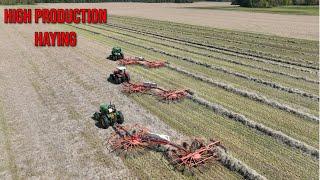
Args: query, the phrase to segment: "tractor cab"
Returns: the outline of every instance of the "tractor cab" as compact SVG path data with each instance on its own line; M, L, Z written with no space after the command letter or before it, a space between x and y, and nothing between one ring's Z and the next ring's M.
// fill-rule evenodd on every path
M126 67L122 66L119 67L118 66L115 72L118 74L124 74L126 70Z
M122 53L122 49L119 47L113 47L112 52L113 55L120 55Z
M109 126L113 126L116 124L121 124L124 122L124 118L122 113L121 111L117 111L115 105L110 103L111 104L104 103L100 105L100 112L95 112L92 117L97 123L95 124L99 127L107 129Z
M124 82L129 82L130 80L130 76L128 72L126 72L126 67L122 66L118 67L117 68L117 69L113 71L113 73L109 75L108 81L113 83L116 84L120 84Z
M108 59L115 61L120 60L118 59L123 59L124 57L124 55L121 48L119 47L113 47L111 53L111 55L109 55Z
M111 104L108 105L104 103L105 104L101 104L100 107L100 112L104 114L108 114L116 112L116 110L115 105Z

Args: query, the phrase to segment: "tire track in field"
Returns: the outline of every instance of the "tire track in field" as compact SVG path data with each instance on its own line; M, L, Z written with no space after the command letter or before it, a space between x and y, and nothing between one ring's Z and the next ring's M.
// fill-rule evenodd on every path
M228 52L235 53L247 56L259 58L271 61L287 64L310 69L317 70L320 68L307 65L297 63L293 62L289 62L282 59L275 58L254 54L247 52L242 52L226 48L213 45L212 44L208 45L198 42L188 40L177 38L172 37L168 37L164 35L159 34L146 31L144 31L145 33L164 38L166 38L178 41L196 45L209 48L216 49L222 51ZM127 29L135 31L140 31L130 28L113 24L107 24L107 26L116 27L124 29Z
M238 89L232 86L207 78L189 72L169 65L166 66L170 69L186 75L190 76L194 78L210 84L221 88L227 91L246 97L255 101L263 103L275 108L286 111L293 114L298 116L299 117L319 123L319 118L308 113L300 111L289 106L285 104L280 103L274 100L270 99L258 94ZM131 44L131 43L120 39L97 32L83 28L72 25L67 25L81 30L82 30L95 34L96 34L109 38L122 42L129 44ZM132 45L140 47L141 45L132 44Z
M119 34L134 38L145 41L160 45L176 49L194 54L195 54L211 58L214 58L220 61L223 61L235 64L246 67L252 68L258 70L264 71L272 74L276 74L285 76L295 79L316 84L319 84L319 81L315 81L302 76L296 76L282 72L277 71L266 68L255 66L256 65L247 64L234 60L216 56L195 51L182 48L176 46L163 43L150 40L142 38L139 38L129 34L122 33L118 31L115 31L103 28L97 27L98 26L86 25L88 26L103 30L108 31ZM141 34L139 33L138 33L136 34Z
M226 117L235 121L237 121L250 128L256 129L257 130L283 143L289 146L300 150L308 154L317 159L319 159L319 150L305 143L295 139L285 134L280 131L276 131L271 128L268 127L263 125L264 124L257 123L240 114L233 112L222 106L208 101L202 98L195 96L188 95L188 98L197 103L206 107L210 109L216 113Z
M237 57L244 58L255 61L275 65L289 69L292 69L300 71L305 72L316 74L318 74L317 70L316 72L306 69L298 67L292 66L285 64L280 63L257 58L255 57L246 56L241 54L233 53L210 48L197 45L186 42L183 42L166 37L161 37L152 35L142 31L140 31L133 29L125 29L118 27L113 27L116 28L126 31L134 32L139 34L151 36L155 38L171 42L176 43L177 43L188 46L193 47L204 49L213 52L215 52L223 54ZM106 27L108 26L106 25L105 25Z

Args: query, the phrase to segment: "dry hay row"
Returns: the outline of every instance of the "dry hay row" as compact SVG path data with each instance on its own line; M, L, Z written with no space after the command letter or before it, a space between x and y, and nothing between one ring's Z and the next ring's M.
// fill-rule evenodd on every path
M202 98L195 96L188 95L188 98L197 103L201 105L205 106L210 109L216 113L238 122L240 122L247 127L255 129L283 143L288 145L289 146L300 150L308 154L317 159L319 158L319 150L305 143L295 139L285 134L280 131L276 131L264 125L253 121L249 119L243 115L233 112L222 106L208 101Z
M303 80L303 81L312 83L317 84L319 84L319 81L317 81L311 80L305 77L300 76L296 76L289 74L272 70L266 68L254 66L254 65L242 63L241 62L230 59L225 58L199 52L182 48L173 45L165 44L167 43L158 42L147 39L136 37L132 35L124 33L121 33L121 32L98 27L96 26L88 25L88 26L103 30L108 31L119 34L123 35L137 39L149 42L160 45L183 51L211 58L214 58L223 61L239 65L252 68L258 70L264 71L269 73L282 75L291 78L299 80Z
M286 61L286 60L269 57L257 54L253 54L248 52L243 52L230 49L223 47L216 46L211 44L205 44L198 42L188 40L184 39L176 38L172 37L168 37L164 35L159 34L146 31L145 32L152 35L161 37L165 38L169 38L174 40L188 43L204 47L216 49L218 50L230 52L240 54L247 56L259 58L271 61L278 62L282 63L296 66L301 67L317 70L320 68L307 65L297 63L293 62ZM133 30L134 29L130 28L113 24L107 24L107 25L120 28ZM134 30L137 31L139 30Z
M125 28L113 26L115 28L117 28L126 31L134 32L138 34L146 35L163 40L175 43L179 43L183 45L189 46L191 47L200 48L213 52L221 53L227 55L229 55L237 57L249 59L254 61L261 62L269 64L275 65L289 69L291 69L309 73L313 73L317 74L318 73L316 70L316 72L306 69L288 65L277 62L270 61L262 59L257 59L256 57L252 57L240 54L229 52L211 48L205 47L187 42L184 42L167 37L162 37L150 34L150 33L145 32L136 30L137 29Z
M299 117L319 123L319 121L318 117L312 115L298 110L290 107L291 106L286 105L257 94L255 93L249 92L232 87L234 86L229 85L198 75L189 72L173 66L167 64L166 66L170 69L178 72L192 77L199 80L210 84L216 86L225 90L242 96L253 100L259 102L269 105L269 106L283 110L298 116ZM117 38L110 36L97 32L83 28L72 25L67 25L78 29L79 29L106 37L118 41L133 45L138 47L145 48L147 48L141 45L140 45Z
M284 41L278 37L274 37L269 35L256 34L252 33L239 33L236 31L225 30L214 28L209 28L210 32L215 32L215 34L219 34L222 33L234 36L241 37L245 37L242 39L246 40L247 39L246 37L252 38L255 39L262 39L267 40L264 42L273 41L279 41L287 45L288 43L295 44L297 44L295 42L291 40L286 40L289 38L284 39ZM170 25L170 27L175 26L181 28L186 28L192 30L196 32L201 31L208 32L208 27L198 26L187 24L178 23L174 22L168 22L166 21L164 22ZM128 18L129 17L117 16L113 15L112 18L116 18L127 21L129 18L129 22L132 22L132 17ZM154 24L154 20L138 18L138 19L142 19L145 22L151 22L151 24ZM307 42L299 42L299 45L303 44L307 44ZM135 24L139 24L136 20L135 23ZM158 20L158 21L163 22L165 21Z
M217 154L219 158L220 164L221 162L224 166L233 171L237 171L240 174L246 179L253 180L266 180L267 178L263 176L258 173L253 169L248 166L244 163L234 157L230 154L226 152L226 150L220 147L218 147L217 150Z

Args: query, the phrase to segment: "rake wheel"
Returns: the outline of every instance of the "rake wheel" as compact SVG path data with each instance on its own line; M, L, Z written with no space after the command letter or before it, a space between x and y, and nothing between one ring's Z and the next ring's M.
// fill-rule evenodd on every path
M125 83L124 82L122 91L126 93L132 94L133 93L143 93L150 90L151 88L146 86L142 83L135 83L137 84L129 83Z
M180 171L185 171L193 173L195 168L204 167L207 163L218 159L218 157L216 151L216 147L220 145L219 141L211 141L211 143L207 145L204 144L203 141L199 140L200 139L196 139L192 141L191 145L187 144L188 143L183 143L183 149L172 149L167 152L167 155L172 164L175 168L176 169Z
M143 137L148 133L147 129L141 127L137 125L131 126L118 126L120 125L113 127L115 131L113 132L108 140L108 144L111 146L112 152L116 152L117 153L121 156L123 155L127 155L136 152L143 151L148 145L148 143L143 140Z
M159 92L158 95L159 96L161 100L166 101L177 101L181 100L187 96L188 94L187 90L167 90L165 91Z

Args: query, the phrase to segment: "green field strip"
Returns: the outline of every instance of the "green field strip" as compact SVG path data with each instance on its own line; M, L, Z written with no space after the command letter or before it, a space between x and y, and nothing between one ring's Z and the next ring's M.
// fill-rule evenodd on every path
M289 5L273 7L265 8L255 8L249 7L231 6L227 6L224 5L220 6L208 6L190 7L186 7L184 8L199 9L214 10L233 11L242 11L254 13L261 13L280 14L284 14L301 15L305 15L318 16L319 14L319 7L314 5Z
M280 130L288 135L307 143L313 146L318 146L318 133L317 135L318 124L300 119L289 113L281 111L259 103L222 90L222 89L213 87L205 83L199 82L191 78L187 78L181 74L166 70L166 73L160 73L164 76L171 75L170 79L171 81L175 80L186 87L188 87L196 91L196 93L202 96L210 101L218 103L234 111L247 116L249 118L262 123L268 126L277 130ZM117 45L122 46L128 52L132 52L132 54L141 54L140 50L132 50L134 49L129 47L126 49L126 45L111 40L106 44L113 46ZM159 71L164 71L163 69L161 69L148 72L146 69L145 72L140 75L144 76L147 72L149 80L152 76L152 72ZM153 57L148 54L142 54L146 57ZM167 78L163 78L157 81L158 83ZM307 129L300 129L300 126L302 126ZM237 107L232 106L233 104L237 104ZM134 70L139 67L136 67L131 69ZM159 77L159 72L155 74ZM291 126L295 128L288 129ZM256 112L252 115L252 111ZM175 78L180 76L180 79Z
M306 50L310 49L313 50L312 53L317 54L318 45L315 41L298 39L276 36L245 32L214 28L202 26L186 24L164 21L133 17L123 16L117 16L113 15L109 17L109 22L113 23L120 23L125 24L145 27L153 29L161 29L165 28L168 30L175 31L181 33L191 33L197 35L206 37L210 37L215 36L227 39L233 39L242 42L256 43L257 42L262 45L269 46L277 48L281 47L282 48L286 48L294 50ZM303 49L307 47L309 49ZM166 28L169 26L171 28Z
M317 110L317 103L316 102L312 103L314 104L314 109L315 109L313 112L317 113L317 112L314 111L317 111L316 108ZM122 47L124 47L129 46L127 44L123 44ZM140 52L147 52L143 49L142 48ZM308 107L302 107L302 109L307 109L308 111ZM137 48L135 47L130 47L132 48L128 47L128 49ZM292 101L296 101L296 97L295 99L294 97ZM151 57L154 58L154 57L155 56ZM296 104L295 106L297 107ZM312 111L309 111L311 112L312 112ZM250 86L249 87L250 89Z
M296 49L290 50L282 48L276 47L272 47L264 45L260 47L262 42L258 42L254 43L254 42L245 43L245 40L243 39L240 41L232 43L233 39L229 37L227 38L223 38L217 39L216 36L218 36L217 33L213 34L210 36L203 37L203 32L194 32L186 33L187 29L180 29L180 31L171 27L167 26L168 27L158 28L156 32L161 32L164 34L171 34L177 36L181 35L190 39L201 42L214 44L219 46L223 46L235 49L247 49L247 52L250 52L266 56L277 58L289 59L289 60L298 62L303 63L307 63L304 65L308 65L310 63L317 65L317 61L314 60L318 58L318 56L315 50L313 54L309 54L304 51L297 51ZM140 28L156 30L151 27L144 27L136 23L134 24L126 23L126 25L136 26L139 30ZM141 22L147 24L144 20ZM210 40L210 38L215 38L214 40ZM120 24L117 20L115 23Z
M173 33L178 33L184 35L193 35L202 38L211 39L209 38L216 39L225 40L232 44L232 42L240 44L255 44L259 47L281 48L287 50L303 50L308 52L306 53L317 55L317 49L318 49L316 41L290 38L275 36L244 32L213 28L186 24L155 20L139 18L132 17L110 16L109 22L113 23L126 24L131 26L135 26L140 27L145 29L156 30L164 32ZM294 52L299 53L304 54L301 52Z
M235 56L228 55L209 51L200 47L197 48L184 45L178 43L174 43L163 39L158 39L154 37L148 37L140 34L129 32L131 31L126 31L118 29L114 29L108 26L89 26L94 27L101 29L101 28L107 31L110 31L114 33L123 35L125 36L134 37L135 40L140 40L149 42L156 47L168 48L174 50L171 48L180 49L176 52L184 55L187 53L192 57L196 56L196 58L201 57L207 58L209 62L214 60L216 64L220 64L224 66L232 68L232 67L237 66L241 63L240 67L241 66L251 66L247 69L257 69L262 67L260 66L271 66L266 70L273 71L278 68L278 72L270 74L280 74L287 70L271 64L266 63L262 63L257 61L252 61L248 59ZM291 76L300 77L300 78L292 78L299 82L298 84L307 80L300 79L313 75L311 80L315 85L314 81L318 85L318 75L299 71L300 70L291 70L287 72L287 76ZM291 74L293 73L299 75L297 76Z

